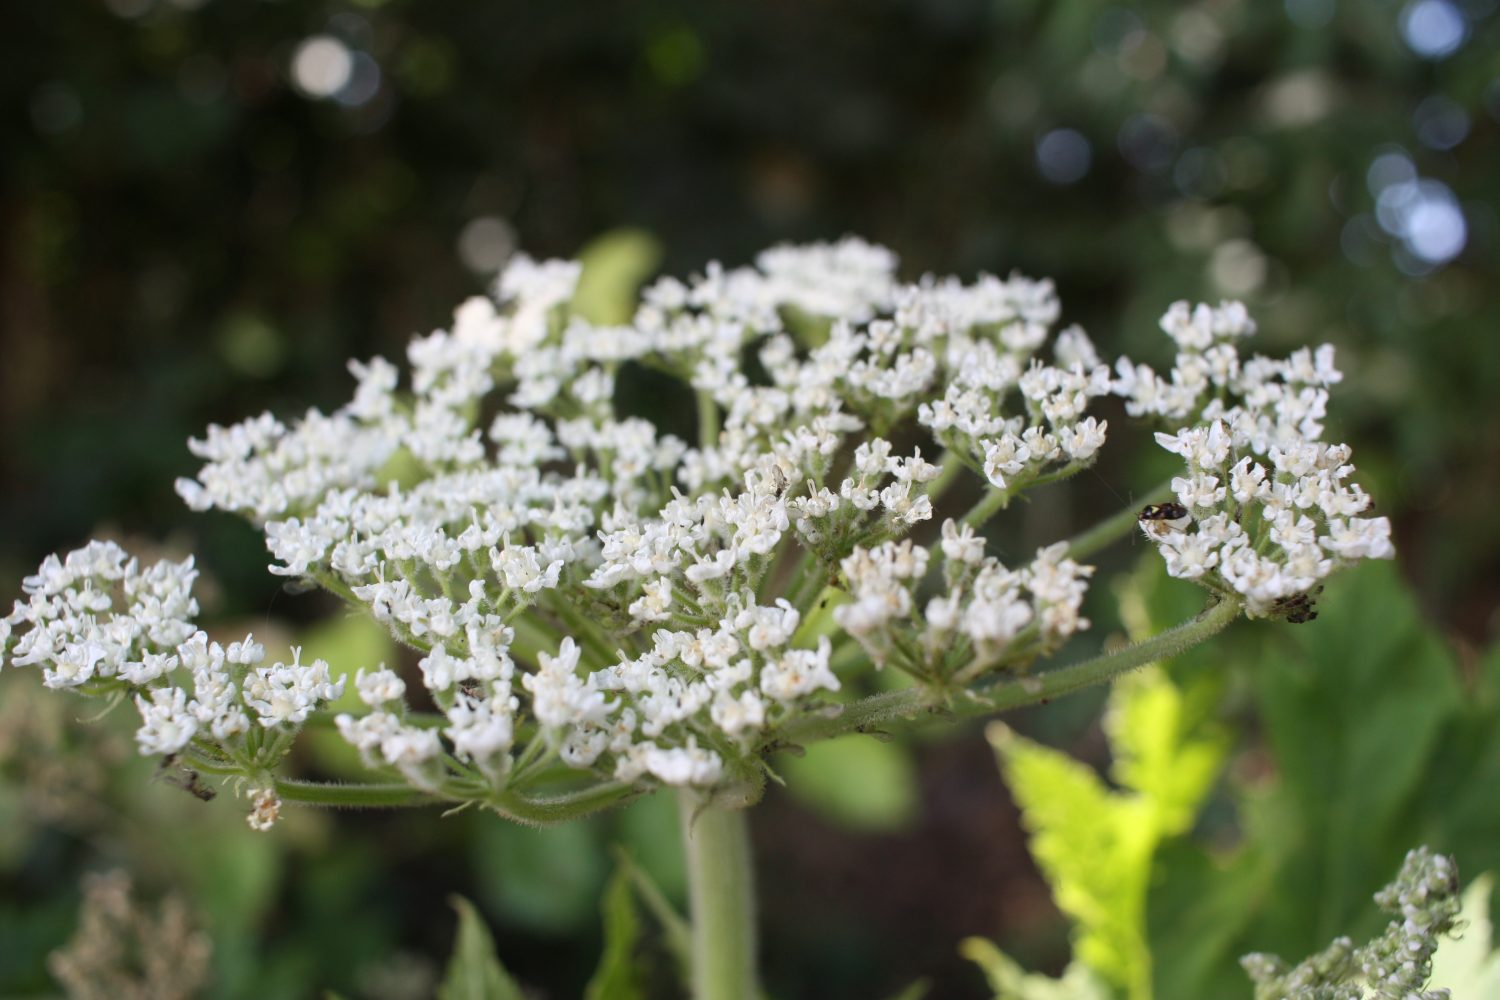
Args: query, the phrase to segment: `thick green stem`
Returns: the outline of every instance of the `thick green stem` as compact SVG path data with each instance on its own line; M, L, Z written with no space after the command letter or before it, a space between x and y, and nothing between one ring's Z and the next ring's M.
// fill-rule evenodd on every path
M690 886L693 1000L755 1000L758 996L755 971L755 907L751 853L746 810L722 807L685 790L679 794L680 818Z
M843 706L836 714L802 717L778 733L780 744L802 745L848 733L876 729L894 722L931 714L970 715L990 714L1045 701L1110 679L1129 670L1176 655L1207 640L1238 617L1243 607L1237 601L1221 598L1191 619L1141 642L1070 665L1029 676L1006 678L986 687L953 693L921 686L876 695Z

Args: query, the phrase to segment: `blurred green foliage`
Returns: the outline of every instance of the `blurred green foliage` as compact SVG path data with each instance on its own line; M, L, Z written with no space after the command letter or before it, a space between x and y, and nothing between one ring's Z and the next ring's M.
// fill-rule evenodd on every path
M183 442L207 423L344 401L347 357L399 356L410 334L437 326L515 250L587 258L586 307L601 322L626 317L632 287L652 272L745 261L767 243L859 233L900 251L907 273L1018 269L1057 278L1068 319L1084 322L1106 352L1164 360L1154 319L1173 298L1244 297L1261 320L1267 352L1331 339L1350 377L1335 390L1333 435L1353 441L1362 477L1396 525L1406 591L1388 571L1335 582L1317 625L1267 641L1251 629L1175 666L1233 677L1225 713L1240 741L1228 786L1205 810L1199 845L1169 845L1150 911L1159 997L1221 995L1241 950L1304 953L1372 915L1368 895L1414 842L1455 854L1467 872L1500 867L1500 814L1481 790L1500 787L1500 654L1458 657L1418 615L1463 638L1460 653L1492 642L1500 583L1500 346L1495 263L1500 232L1500 14L1479 0L1426 0L1458 16L1460 45L1438 58L1413 48L1413 1L896 0L708 5L662 0L597 13L570 4L103 0L87 4L23 4L7 12L0 100L0 580L8 594L44 554L101 531L202 553L210 617L225 636L273 631L344 668L402 661L380 634L321 599L280 594L256 533L226 517L189 517L169 484L194 467ZM0 678L0 994L46 995L45 955L69 936L82 871L123 864L146 886L187 891L215 938L215 996L429 996L453 942L449 893L473 897L518 981L578 996L598 954L606 843L620 840L670 899L681 901L682 870L671 803L646 801L594 824L539 834L476 816L292 814L271 838L249 833L232 801L202 805L134 758L125 710L84 729L61 698L35 696L34 676ZM830 868L844 854L866 862L872 887L839 883L866 903L851 916L826 898L795 927L764 927L777 993L886 995L930 971L934 996L983 995L952 943L981 932L1028 959L1061 959L1061 925L1038 897L984 760L962 769L940 743L845 741L786 765L789 788L758 815L762 838ZM1165 460L1147 439L1118 435L1101 468L1017 513L1007 552L1089 520L1159 482ZM1440 266L1417 256L1398 216L1415 178L1444 185L1465 224L1463 250ZM1091 723L1100 697L1083 695L1014 721L1030 734L1101 756ZM952 838L929 814L994 848L990 878L953 877ZM671 424L677 402L649 382L621 386L631 406ZM348 748L324 739L299 764L331 778L346 772ZM348 62L298 71L309 40L332 41ZM785 895L796 866L774 856L761 866L769 898ZM1106 594L1090 611L1102 636L1117 620ZM348 78L326 98L312 84L343 65ZM897 932L917 898L927 899L920 928Z
M437 992L437 1000L522 1000L522 992L496 958L493 938L472 904L461 897L454 896L452 902L459 915L459 920L454 948L445 977Z
M1251 951L1307 955L1338 934L1368 936L1384 923L1370 897L1410 847L1421 843L1456 858L1461 874L1500 869L1500 802L1493 793L1500 769L1500 644L1461 672L1450 648L1419 617L1411 595L1389 565L1360 568L1330 588L1316 627L1271 637L1247 656L1248 643L1236 647L1266 743L1243 758L1235 784L1242 844L1233 851L1181 844L1163 855L1151 915L1158 993L1163 996L1217 995L1241 982L1235 959Z

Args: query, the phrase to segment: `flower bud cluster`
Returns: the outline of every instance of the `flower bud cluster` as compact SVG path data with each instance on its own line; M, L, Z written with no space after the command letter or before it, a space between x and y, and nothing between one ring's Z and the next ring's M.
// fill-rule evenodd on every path
M1335 571L1359 559L1393 557L1388 518L1358 516L1370 506L1370 497L1352 480L1351 448L1322 441L1329 389L1343 377L1334 366L1332 346L1299 350L1286 360L1241 356L1238 343L1256 330L1238 302L1214 308L1178 302L1162 317L1161 328L1177 343L1178 351L1170 379L1121 358L1114 385L1132 416L1155 417L1179 429L1155 434L1158 445L1183 459L1187 468L1171 485L1184 518L1142 519L1143 530L1159 547L1170 574L1243 599L1249 615L1307 620L1318 583Z
M1258 953L1245 956L1240 962L1255 984L1255 1000L1322 1000L1326 998L1389 998L1393 1000L1448 1000L1448 989L1423 990L1432 974L1432 958L1444 936L1453 929L1460 911L1456 865L1449 858L1422 847L1409 852L1395 880L1374 895L1380 909L1397 917L1381 935L1358 949L1348 937L1336 939L1330 946L1291 969L1277 956Z

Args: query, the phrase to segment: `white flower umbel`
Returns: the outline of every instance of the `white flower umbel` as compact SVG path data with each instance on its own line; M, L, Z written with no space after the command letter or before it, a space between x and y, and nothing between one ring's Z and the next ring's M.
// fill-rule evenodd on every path
M421 800L475 802L531 823L569 818L661 784L753 798L773 749L919 712L1012 706L1106 678L1155 648L1021 677L1089 624L1080 611L1092 571L1064 541L1012 566L987 551L983 525L1020 494L1087 468L1105 445L1108 425L1088 410L1098 397L1119 392L1131 417L1165 422L1160 440L1188 465L1174 487L1188 514L1150 528L1174 572L1223 594L1221 605L1164 640L1163 650L1202 640L1239 613L1298 615L1297 601L1339 564L1390 554L1386 521L1359 517L1368 500L1349 480L1348 449L1320 442L1327 386L1338 379L1327 348L1279 361L1239 357L1237 342L1254 328L1241 307L1174 307L1163 324L1180 349L1170 377L1122 359L1112 372L1077 326L1051 335L1061 310L1050 282L1020 277L899 281L891 252L854 240L768 251L753 265L651 284L630 324L600 328L569 310L579 265L516 259L488 296L463 302L449 327L412 342L405 371L382 359L352 363L354 397L341 409L289 419L264 414L189 443L206 464L177 488L190 507L239 513L264 531L273 573L323 586L371 616L414 652L405 668L365 663L354 679L359 702L336 716L326 709L345 687L323 661L264 664L265 650L248 637L226 647L198 629L191 561L142 567L109 542L46 560L0 628L0 656L41 669L45 685L135 702L142 753L180 756L204 773L242 778L257 795L257 826L271 822L281 801L372 805ZM385 784L313 787L275 774L296 733L308 725L334 726ZM650 414L696 431L686 441L627 409L615 387L644 369L679 380ZM907 672L915 685L851 702L847 675L864 661Z
M1311 605L1321 581L1336 570L1359 559L1393 557L1388 518L1358 516L1370 506L1370 497L1351 480L1350 447L1322 441L1329 386L1341 380L1330 346L1299 350L1286 360L1241 356L1238 343L1256 330L1241 304L1231 302L1217 309L1178 302L1161 318L1162 329L1177 343L1178 351L1170 378L1162 378L1146 366L1120 359L1114 386L1133 416L1155 417L1175 429L1155 434L1158 445L1184 459L1185 472L1171 483L1182 517L1142 517L1142 528L1161 550L1169 573L1242 600L1251 617L1276 616L1303 623L1317 616Z

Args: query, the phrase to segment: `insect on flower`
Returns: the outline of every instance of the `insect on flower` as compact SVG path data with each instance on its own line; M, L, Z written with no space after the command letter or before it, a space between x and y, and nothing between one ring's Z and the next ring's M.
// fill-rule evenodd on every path
M1148 529L1155 530L1160 526L1179 531L1184 530L1191 520L1188 509L1180 503L1170 502L1159 504L1152 504L1144 506L1137 517Z

